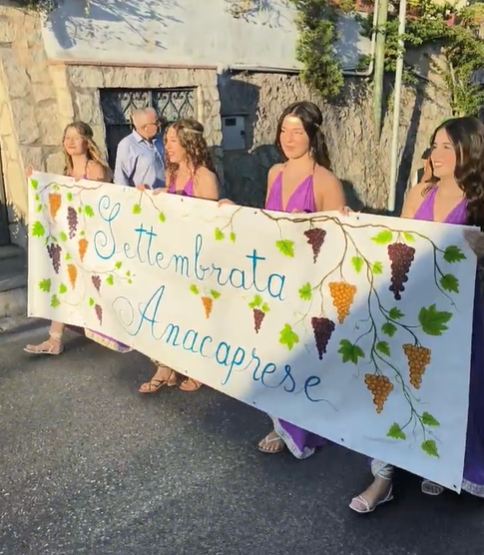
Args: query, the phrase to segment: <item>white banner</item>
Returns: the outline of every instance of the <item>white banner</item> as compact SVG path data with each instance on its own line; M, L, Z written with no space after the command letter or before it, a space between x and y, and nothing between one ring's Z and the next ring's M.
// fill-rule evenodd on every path
M471 339L476 260L463 239L463 227L410 220L363 215L340 218L337 214L291 215L217 204L163 193L158 196L115 185L74 180L36 172L30 182L30 215L29 314L100 331L222 392L354 450L384 460L460 492L462 478L467 424Z

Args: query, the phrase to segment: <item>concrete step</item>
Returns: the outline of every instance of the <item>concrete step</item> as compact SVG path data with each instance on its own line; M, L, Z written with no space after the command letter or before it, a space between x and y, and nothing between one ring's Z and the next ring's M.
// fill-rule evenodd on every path
M26 315L27 311L27 295L28 273L26 254L24 250L13 245L0 247L0 318Z

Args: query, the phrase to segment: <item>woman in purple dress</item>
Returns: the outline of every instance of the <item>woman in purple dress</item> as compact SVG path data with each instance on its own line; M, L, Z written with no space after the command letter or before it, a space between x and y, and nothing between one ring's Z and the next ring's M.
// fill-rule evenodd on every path
M202 124L195 120L189 118L180 120L169 127L165 135L166 165L166 178L168 189L158 189L154 194L165 192L215 201L219 199L219 192L218 181L215 169L204 135L204 128ZM175 371L160 361L153 360L157 367L156 372L150 381L142 384L139 391L145 394L151 394L156 393L165 386L170 387L177 385L177 375ZM185 378L180 385L180 390L192 392L198 390L204 384L191 378Z
M422 182L410 190L400 217L453 224L465 224L478 226L482 229L484 225L484 124L471 116L449 120L435 130L432 142L431 162L433 171L428 181ZM462 489L476 496L484 497L484 404L482 400L484 381L484 331L480 283L477 278L475 292L473 322L468 426ZM373 512L378 506L393 499L393 482L394 467L380 460L372 460L370 466L375 479L368 489L351 501L350 508L359 513ZM470 230L465 234L469 244L479 257L483 254L484 235L478 231ZM422 492L431 495L443 493L444 487L424 479L421 486Z
M286 161L271 168L269 172L265 209L292 213L296 212L309 213L334 210L343 211L345 206L345 196L341 183L331 172L327 148L322 129L323 121L320 109L311 102L304 101L295 103L286 108L281 116L277 127L276 144L280 149ZM274 429L258 443L259 450L265 453L274 454L281 452L286 446L294 456L300 459L307 458L319 447L326 443L325 439L283 420L273 417ZM224 199L220 204L231 202Z
M98 147L94 141L92 128L84 122L74 122L66 127L64 131L63 144L66 165L64 174L77 180L86 179L91 181L112 182L112 172L102 156ZM85 329L75 326L67 326L60 322L52 322L50 327L49 338L41 343L36 345L29 344L24 349L28 354L45 355L60 355L63 351L63 335L65 328L84 334L89 338L113 350L120 352L129 352L131 348L99 332ZM32 172L32 167L27 172L28 179Z

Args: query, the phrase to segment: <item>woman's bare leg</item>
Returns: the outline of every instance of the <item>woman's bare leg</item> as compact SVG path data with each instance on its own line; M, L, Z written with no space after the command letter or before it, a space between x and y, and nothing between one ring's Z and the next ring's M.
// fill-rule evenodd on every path
M356 512L361 513L367 513L372 512L381 504L391 501L393 498L393 478L394 468L390 465L386 465L376 474L373 482L363 493L352 499L349 507Z
M177 385L177 380L176 373L169 367L164 364L157 361L153 360L157 367L157 369L154 375L150 381L142 384L139 390L142 393L155 393L159 391L163 386L171 387Z
M40 344L34 345L29 344L23 349L30 354L49 355L58 355L62 353L63 349L62 337L65 327L63 323L57 322L52 322L49 333L49 338Z

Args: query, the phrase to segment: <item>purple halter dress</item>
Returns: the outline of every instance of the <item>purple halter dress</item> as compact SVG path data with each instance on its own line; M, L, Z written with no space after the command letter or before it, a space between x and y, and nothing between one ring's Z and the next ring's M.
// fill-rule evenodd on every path
M173 181L170 186L168 190L168 193L173 194L178 194L184 196L194 197L195 196L194 189L194 183L193 178L190 178L188 182L186 184L183 189L177 189L177 185L176 181Z
M484 342L483 309L479 279L476 276L476 284L473 315L473 322L469 403L467 434L462 489L475 496L484 497L484 404L482 400L484 389ZM438 187L434 187L425 198L414 216L416 220L434 221L434 205ZM467 203L465 199L450 212L443 223L456 224L465 224L467 217ZM374 475L390 476L393 470L392 466L376 459L371 462L372 471Z
M282 188L282 171L276 178L273 184L268 197L265 208L269 210L292 213L293 211L312 213L317 211L314 195L313 184L313 175L309 176L299 185L290 198L285 208L283 207ZM290 423L278 418L273 418L274 426L274 430L283 441L289 450L296 458L301 459L307 458L315 452L316 448L320 447L326 444L327 440L315 434L302 429Z

